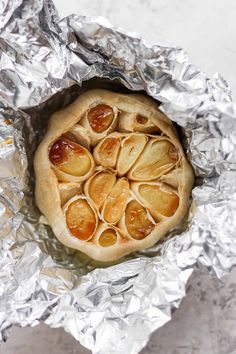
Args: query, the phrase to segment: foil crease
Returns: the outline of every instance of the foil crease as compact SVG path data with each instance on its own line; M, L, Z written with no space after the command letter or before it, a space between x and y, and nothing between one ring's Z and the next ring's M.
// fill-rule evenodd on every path
M210 79L198 68L190 63L185 52L180 48L172 48L157 45L150 47L137 37L115 28L105 20L74 15L60 20L52 2L39 0L31 1L5 0L0 3L0 66L0 241L1 245L0 264L0 331L2 340L6 340L13 325L24 326L36 326L41 320L52 327L62 327L95 354L118 353L136 354L145 346L151 333L171 319L171 312L178 307L185 294L187 281L196 266L203 266L212 274L222 277L236 264L236 107L232 102L230 88L219 74ZM117 80L130 90L143 90L161 103L161 109L182 128L186 138L187 153L196 174L196 185L192 192L193 202L186 230L147 251L138 253L116 264L105 267L98 266L81 254L68 249L58 242L47 227L39 223L39 214L34 203L32 157L49 116L52 112L69 103L80 91L79 85L95 78Z

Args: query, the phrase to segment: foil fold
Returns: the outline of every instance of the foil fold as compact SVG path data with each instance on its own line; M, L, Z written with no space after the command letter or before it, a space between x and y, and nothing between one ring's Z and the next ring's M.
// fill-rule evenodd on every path
M219 73L210 79L198 68L190 63L185 52L180 48L173 48L156 45L151 48L138 37L115 28L105 20L74 15L60 20L52 2L39 0L26 2L17 0L4 0L1 5L0 26L0 97L0 244L0 331L2 340L6 340L11 326L34 326L43 321L52 327L62 327L94 353L103 354L111 352L136 354L145 346L151 333L171 319L171 314L185 296L186 284L195 267L203 266L212 274L222 277L236 264L236 182L236 107L232 102L230 89ZM68 249L59 243L48 227L39 222L40 215L35 205L33 192L34 184L32 161L35 149L43 133L50 114L73 100L89 82L96 83L96 78L100 78L100 82L121 83L124 89L145 91L161 103L160 108L181 127L186 138L187 154L196 174L196 185L192 192L193 202L186 230L166 240L159 245L126 258L121 262L106 267L96 264L81 253Z

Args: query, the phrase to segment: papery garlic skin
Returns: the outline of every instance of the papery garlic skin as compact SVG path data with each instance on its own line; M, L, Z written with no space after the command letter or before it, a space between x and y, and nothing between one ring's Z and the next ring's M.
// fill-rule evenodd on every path
M90 148L91 142L88 130L79 124L76 124L67 132L64 135L67 139L77 143L89 150Z
M61 201L61 205L64 205L68 200L77 195L81 195L83 192L83 190L82 183L68 182L62 182L58 184L58 187L60 195Z

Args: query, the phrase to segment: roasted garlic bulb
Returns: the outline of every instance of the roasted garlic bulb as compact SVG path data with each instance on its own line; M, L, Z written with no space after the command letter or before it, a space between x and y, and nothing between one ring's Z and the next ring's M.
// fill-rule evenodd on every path
M103 90L92 90L85 93L69 106L53 115L50 120L47 132L36 152L34 161L36 180L36 203L59 240L67 246L81 251L98 261L113 261L131 252L150 247L181 222L189 207L191 191L194 179L192 170L187 160L173 124L158 108L157 104L149 98L136 94L125 95Z

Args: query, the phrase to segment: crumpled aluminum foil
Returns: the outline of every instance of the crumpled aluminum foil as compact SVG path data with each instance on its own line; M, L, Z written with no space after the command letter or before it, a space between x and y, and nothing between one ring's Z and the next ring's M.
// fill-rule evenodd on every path
M43 321L52 327L62 327L93 352L99 354L138 353L146 344L151 332L170 320L172 310L178 307L185 293L187 281L195 267L203 264L209 272L221 277L236 264L236 106L232 103L230 89L219 74L211 80L195 66L190 64L183 49L158 46L148 47L141 39L114 28L103 19L92 19L76 15L60 20L51 1L41 1L3 0L0 5L0 47L0 192L0 240L1 244L0 267L0 327L1 339L6 340L11 325L33 326ZM95 77L100 78L88 82L97 85L108 85L106 79L118 80L128 90L144 90L161 103L161 109L182 128L186 137L188 155L196 174L196 185L193 191L193 205L185 231L148 250L125 259L121 262L105 267L92 261L77 251L70 250L60 244L47 227L39 223L39 213L34 203L32 157L51 113L72 101L81 91L80 85Z

